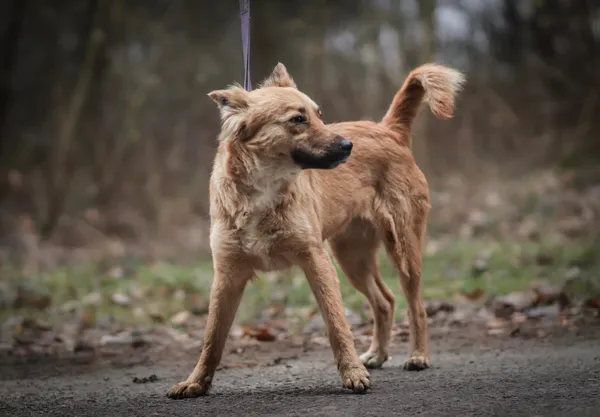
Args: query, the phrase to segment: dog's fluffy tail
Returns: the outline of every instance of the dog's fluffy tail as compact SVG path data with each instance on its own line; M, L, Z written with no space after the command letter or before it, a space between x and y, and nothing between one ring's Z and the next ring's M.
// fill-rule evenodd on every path
M416 68L409 74L402 87L395 96L382 122L393 129L410 130L423 100L427 101L433 114L440 119L448 119L452 117L454 112L455 96L462 88L466 77L458 71L441 65L430 63Z

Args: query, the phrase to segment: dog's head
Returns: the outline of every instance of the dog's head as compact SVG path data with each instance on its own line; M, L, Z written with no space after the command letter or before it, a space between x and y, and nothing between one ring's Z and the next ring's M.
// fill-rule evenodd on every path
M296 85L283 64L279 63L269 77L261 83L258 89L248 92L239 86L232 86L226 89L210 92L209 97L216 103L220 110L222 123L220 141L230 141L229 149L234 148L249 156L263 165L267 164L279 170L297 171L301 169L331 169L346 161L350 155L352 148L352 143L329 130L321 119L321 111L315 102L297 89Z

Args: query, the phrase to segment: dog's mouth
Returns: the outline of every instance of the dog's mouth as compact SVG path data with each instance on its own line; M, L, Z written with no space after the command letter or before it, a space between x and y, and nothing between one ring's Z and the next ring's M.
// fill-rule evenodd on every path
M298 148L292 151L291 157L296 164L303 169L332 169L346 162L350 157L352 149L352 142L343 139L337 142L324 153L318 154L302 148Z

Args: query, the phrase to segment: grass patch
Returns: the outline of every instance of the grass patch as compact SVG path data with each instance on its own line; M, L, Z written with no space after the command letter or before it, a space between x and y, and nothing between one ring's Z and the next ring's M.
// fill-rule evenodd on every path
M103 271L96 265L86 265L45 272L35 275L24 276L16 270L3 270L3 282L14 295L29 292L38 297L51 297L51 307L40 311L27 305L17 308L4 308L1 315L39 315L59 320L69 315L69 303L79 303L91 294L101 297L96 314L110 316L122 322L136 324L150 321L149 315L140 315L138 310L155 311L167 318L184 309L199 308L198 304L207 303L212 277L212 265L208 261L192 266L182 266L172 263L160 263L151 266L131 263L126 267ZM569 269L575 266L581 268L583 281L580 292L599 291L600 261L597 256L600 251L600 240L565 246L553 242L525 243L503 242L480 239L458 240L439 252L425 256L423 271L423 295L425 299L450 299L454 294L479 288L487 294L503 294L528 288L535 281L541 280L557 285L563 283ZM248 285L237 319L241 323L251 322L276 300L283 300L288 307L314 306L315 302L307 282L298 270L294 270L288 278L272 282L263 276ZM383 278L397 296L399 315L407 305L401 293L396 272L382 251L380 264ZM345 306L362 315L365 299L350 284L338 267L343 298ZM116 305L110 298L116 293L125 294L131 300L127 306ZM475 271L473 267L476 260L485 267Z

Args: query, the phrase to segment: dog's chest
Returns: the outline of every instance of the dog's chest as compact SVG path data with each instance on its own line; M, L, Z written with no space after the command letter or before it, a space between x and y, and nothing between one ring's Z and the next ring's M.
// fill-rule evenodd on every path
M263 213L248 213L238 224L238 234L241 245L245 253L256 256L264 257L271 253L275 243L283 237L283 231L279 222L274 216Z
M257 261L260 269L265 271L283 269L291 265L289 254L293 249L293 242L297 240L299 236L308 232L309 228L308 221L302 216L291 217L288 212L280 212L268 209L249 212L237 222L237 234L241 248L245 254L254 257Z

